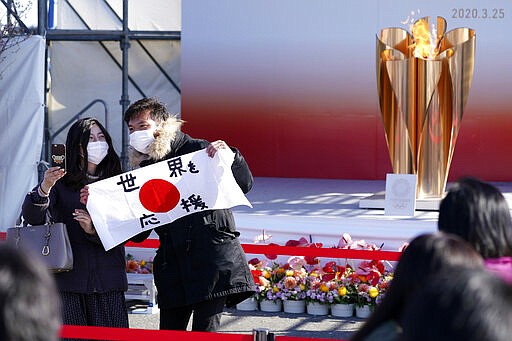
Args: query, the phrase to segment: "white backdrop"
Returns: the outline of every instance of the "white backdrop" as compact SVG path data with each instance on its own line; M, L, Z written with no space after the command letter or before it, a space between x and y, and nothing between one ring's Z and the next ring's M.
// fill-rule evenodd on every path
M120 102L122 91L122 71L115 63L122 64L122 53L119 42L105 40L104 45L115 61L108 54L99 42L87 41L54 41L49 47L51 83L48 101L50 134L52 134L62 127L67 121L94 100L100 99L106 102L108 110L108 117L105 121L103 105L95 104L80 117L92 116L99 119L107 128L112 136L117 153L121 152L122 129L126 129L122 117L122 108ZM122 25L118 18L122 17L122 0L107 0L110 9L103 0L82 1L78 0L57 2L56 28L70 30L87 30L86 26L96 30L122 30ZM167 104L169 110L178 114L181 110L181 95L163 75L137 41L130 41L128 74L148 97L156 96ZM130 30L149 31L181 31L181 0L145 0L143 1L129 1L128 25ZM144 40L142 44L177 85L181 85L181 42L177 40ZM143 97L130 82L128 88L129 99L131 103ZM53 140L58 143L64 143L67 131L67 127Z
M37 184L37 166L40 156L43 137L44 115L44 64L45 40L38 36L32 36L2 54L3 59L0 65L0 122L2 122L0 126L0 230L4 231L15 223L16 219L20 212L22 202L27 192Z
M37 182L37 165L41 155L44 124L44 72L45 40L34 35L1 56L7 56L0 64L0 147L0 230L4 231L14 223L19 214L24 196ZM106 102L109 114L105 121L102 105L96 104L82 116L95 116L104 124L106 120L117 150L121 152L121 135L124 128L120 103L122 74L120 69L97 42L52 42L49 47L50 73L48 83L50 90L48 98L49 124L50 135L54 133L83 108L93 100L100 99ZM82 20L92 29L107 30L119 30L123 27L115 15L122 17L122 0L106 0L115 13L102 0L83 0L57 1L56 16L57 29L87 29ZM129 53L129 74L143 90L146 95L160 97L172 112L181 111L181 96L164 77L136 41L132 41ZM181 0L146 0L142 1L129 1L129 28L133 30L156 31L181 31ZM166 72L180 87L181 41L160 41L152 40L142 42ZM104 42L107 48L117 62L121 63L121 50L118 42ZM138 91L130 84L128 97L132 102L142 97ZM54 140L58 143L64 143L67 127ZM77 11L78 15L72 10L71 5Z

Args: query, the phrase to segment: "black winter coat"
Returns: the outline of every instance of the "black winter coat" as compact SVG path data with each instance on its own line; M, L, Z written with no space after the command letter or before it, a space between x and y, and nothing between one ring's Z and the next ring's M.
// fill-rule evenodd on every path
M189 215L155 229L160 241L160 245L153 263L154 277L158 292L158 303L161 308L170 308L188 305L219 297L226 296L226 306L231 307L254 294L255 285L246 260L245 254L239 242L233 215L230 209L202 211ZM149 160L141 162L142 166L190 153L207 147L209 142L205 140L195 139L179 131L171 143L171 152L160 160ZM242 191L246 193L251 189L253 178L248 166L243 157L236 149L232 148L235 153L234 161L231 167L235 178ZM141 241L149 236L149 232L143 232L131 241Z
M111 291L127 291L127 284L125 250L123 244L108 251L104 249L98 236L92 236L85 233L77 221L73 219L73 213L75 209L85 209L84 205L79 202L79 192L66 186L59 180L51 190L48 198L40 197L37 193L37 187L26 196L22 209L23 216L30 225L36 225L45 223L47 209L50 213L54 222L62 222L66 224L74 259L73 270L55 274L55 278L60 291L76 293L103 293Z

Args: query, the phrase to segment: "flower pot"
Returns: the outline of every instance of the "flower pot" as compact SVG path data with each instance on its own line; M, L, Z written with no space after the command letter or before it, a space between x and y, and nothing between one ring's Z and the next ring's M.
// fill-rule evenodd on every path
M280 312L282 309L282 302L280 299L276 300L269 300L265 299L260 302L260 309L261 311L270 312Z
M354 312L354 305L352 304L331 304L331 314L332 316L341 317L352 317Z
M237 304L236 307L237 310L246 311L253 311L258 310L258 303L255 297L250 297L245 300Z
M306 309L306 305L304 300L286 300L284 301L283 302L283 306L284 312L289 313L305 313Z
M361 318L368 318L371 314L372 310L370 306L366 305L365 305L361 307L356 307L356 317Z
M323 304L316 302L308 302L307 305L307 313L311 315L327 315L329 311L329 306L327 303Z

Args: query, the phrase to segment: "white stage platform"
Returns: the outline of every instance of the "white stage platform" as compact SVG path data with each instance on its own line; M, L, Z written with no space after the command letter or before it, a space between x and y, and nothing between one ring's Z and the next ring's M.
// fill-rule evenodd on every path
M273 236L269 241L282 245L288 240L302 237L323 243L324 247L335 246L344 232L350 234L353 240L364 240L383 246L383 250L397 250L402 244L423 233L435 232L437 228L438 211L416 211L414 217L399 217L385 216L383 209L367 209L359 208L360 201L385 190L385 181L306 179L280 178L268 178L256 177L252 191L246 195L254 207L237 207L233 208L238 229L241 233L240 239L241 243L253 244L256 237L263 234ZM512 183L492 183L504 193L512 208Z
M240 239L241 244L253 244L256 238L264 233L273 237L268 241L283 245L289 240L305 237L313 242L322 242L324 247L336 246L343 233L349 233L353 240L363 240L379 245L383 244L382 249L395 251L405 242L409 241L419 234L437 231L438 211L416 211L414 217L398 217L384 216L384 209L371 209L359 208L360 201L385 190L385 181L336 180L314 179L268 178L255 178L253 189L247 196L254 208L240 206L233 208L238 230L241 234ZM126 252L132 254L135 258L148 260L154 257L156 249L144 249L128 246ZM492 183L501 190L512 208L512 183ZM154 297L154 290L150 290L141 297L152 304ZM129 275L129 284L134 285L140 284L135 274L135 280ZM149 314L158 310L150 307L144 311ZM152 276L146 275L144 284L149 288L147 282ZM256 256L261 258L264 256L247 254L248 259ZM279 256L278 261L285 260L289 256ZM151 238L158 238L154 232Z

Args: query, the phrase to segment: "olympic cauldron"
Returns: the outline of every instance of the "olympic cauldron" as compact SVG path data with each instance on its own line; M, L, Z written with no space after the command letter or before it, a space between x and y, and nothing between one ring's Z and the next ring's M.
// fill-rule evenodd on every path
M473 75L476 36L474 30L467 28L457 28L446 33L446 20L439 16L431 26L430 17L425 17L418 20L412 25L411 34L402 28L383 28L377 38L376 58L377 70L377 81L380 105L393 172L397 174L417 174L417 198L440 198L444 192L458 134Z

